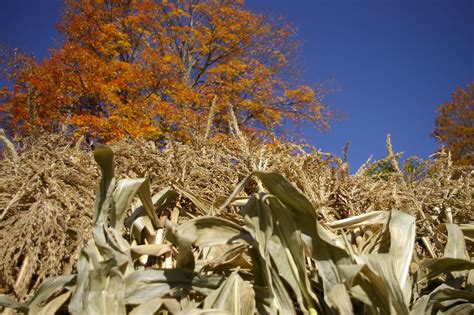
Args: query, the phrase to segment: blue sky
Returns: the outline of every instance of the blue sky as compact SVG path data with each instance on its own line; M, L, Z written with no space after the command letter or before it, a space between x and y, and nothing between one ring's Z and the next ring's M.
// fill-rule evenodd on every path
M370 155L380 159L385 153L385 138L387 133L391 133L395 151L405 151L405 156L416 155L425 158L436 150L437 142L429 136L433 129L437 106L448 100L455 88L474 81L474 1L467 0L247 0L247 5L251 10L284 16L297 27L299 39L304 43L298 57L302 70L305 83L331 81L338 91L326 97L325 101L334 108L346 113L346 119L332 124L332 130L326 133L315 132L310 128L304 128L307 142L325 151L341 154L345 143L350 141L349 156L351 171L355 171ZM0 13L0 41L6 41L12 46L31 52L40 59L48 56L48 48L55 46L58 36L55 30L62 8L62 0L2 0L2 9Z

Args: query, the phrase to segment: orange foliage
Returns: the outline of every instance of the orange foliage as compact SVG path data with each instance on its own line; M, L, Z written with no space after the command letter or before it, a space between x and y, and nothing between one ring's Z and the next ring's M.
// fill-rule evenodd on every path
M436 121L436 128L433 135L438 139L445 148L451 151L454 162L460 165L474 165L474 82L469 84L466 89L458 88L452 95L452 100L441 105L438 109L438 115Z
M288 78L289 57L296 46L293 39L294 30L281 20L273 20L245 9L241 0L128 0L65 0L65 13L58 27L65 39L61 47L51 52L51 57L38 64L32 62L18 70L8 100L2 105L3 111L8 113L10 130L19 133L58 129L66 120L75 136L88 135L110 141L127 135L139 138L158 139L163 136L173 136L185 141L193 134L204 130L213 97L218 97L214 120L215 128L220 132L228 132L227 114L231 103L244 130L271 130L285 120L311 122L320 127L327 127L327 120L322 113L324 106L318 99L318 92L308 86L292 84Z

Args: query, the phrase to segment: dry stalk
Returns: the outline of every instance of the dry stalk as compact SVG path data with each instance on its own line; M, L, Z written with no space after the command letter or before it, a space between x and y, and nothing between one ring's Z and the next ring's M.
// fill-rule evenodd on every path
M15 288L17 288L25 281L25 277L29 263L29 258L30 257L26 256L23 261L17 279L15 283Z
M8 149L14 161L18 160L18 155L16 151L14 146L11 141L7 138L5 133L3 129L0 129L0 139Z
M370 155L368 159L361 165L355 174L355 176L359 176L364 174L363 173L371 163L372 159L372 155Z
M453 223L453 216L451 207L447 207L445 210L445 212L446 218L448 223Z
M251 153L250 154L248 143L245 137L241 131L236 117L235 112L231 103L229 103L228 106L229 108L230 122L232 126L235 133L241 142L242 143L242 147L249 158L251 158ZM253 160L251 159L252 167L256 168L256 166Z
M390 134L387 134L386 142L386 146L389 160L390 160L393 166L398 174L402 174L398 161L395 154L394 153L392 145L391 138Z
M212 126L213 118L214 120L215 111L217 103L217 100L218 98L216 94L213 98L209 112L207 124L204 136L204 139L207 139L209 136L210 131Z
M423 236L421 239L428 252L432 258L437 258L437 256L431 244L426 236Z
M434 232L431 225L430 225L426 215L421 206L414 195L413 190L408 186L398 163L396 156L393 151L390 134L387 135L386 144L388 157L397 173L401 175L402 185L403 189L410 195L415 202L416 207L421 217L423 223L430 234L430 235L434 235ZM427 237L422 237L422 241L431 256L434 258L437 256L431 245Z
M257 166L257 164L255 160L255 157L250 151L248 142L246 138L242 132L239 126L233 107L231 103L228 103L230 118L230 122L234 130L234 131L241 143L241 146L249 161L251 166L252 170L259 170ZM263 185L262 184L260 180L256 180L258 187L259 187L259 191L264 191Z

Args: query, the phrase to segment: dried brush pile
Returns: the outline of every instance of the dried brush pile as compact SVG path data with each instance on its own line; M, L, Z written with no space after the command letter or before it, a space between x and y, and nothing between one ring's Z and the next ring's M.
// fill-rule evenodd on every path
M15 304L11 301L0 300L19 310L37 310L44 304L64 309L69 302L69 311L91 311L95 302L82 283L92 274L114 282L108 288L96 283L104 292L112 288L126 296L108 295L109 302L119 299L122 306L113 312L129 311L141 303L145 313L152 307L184 311L199 307L229 309L219 295L232 288L252 292L250 308L255 307L261 312L273 310L269 296L279 296L279 307L304 311L337 311L347 314L348 309L337 309L333 300L337 294L350 294L352 308L368 303L355 292L337 287L330 298L327 275L316 272L325 268L321 261L331 259L314 256L305 242L316 231L305 233L301 247L289 249L297 257L304 248L305 259L290 260L299 276L292 280L282 274L285 266L272 264L264 242L249 225L254 214L244 211L252 200L260 205L265 190L277 195L283 193L274 187L274 178L265 184L265 173L247 178L254 171L277 172L289 181L277 178L285 188L320 220L324 247L337 246L336 252L360 264L365 261L362 254L390 252L381 242L395 222L413 219L417 226L409 262L411 277L427 258L436 259L457 250L456 259L468 261L473 242L474 175L472 170L453 167L448 154L440 153L428 161L409 161L401 167L387 140L387 159L366 164L354 175L349 175L347 163L335 156L292 144L261 145L240 135L233 138L206 140L198 139L192 144L170 143L166 149L157 149L153 143L122 141L111 146L115 153L114 182L102 182L102 195L95 195L100 172L87 145L80 142L72 145L59 134L26 141L17 156L7 154L0 162L0 242L0 285L3 291L30 304ZM150 276L149 281L167 286L142 287L128 286L126 277L134 275L138 286L148 276L136 273L144 267L172 269L168 277L161 271ZM38 289L48 276L66 275L46 282L49 287L74 287L61 295L47 294ZM277 277L273 272L278 272L282 278L271 285L273 293L267 293L269 279ZM139 296L160 298L151 307ZM447 269L430 275L424 283L438 279ZM383 302L392 302L398 291L386 293ZM459 289L472 289L472 280L463 280ZM398 312L411 303L399 301L393 305ZM265 275L255 287L256 268ZM284 206L293 211L291 201L279 196ZM103 188L116 187L117 200L111 201L112 191ZM294 281L303 281L307 287L296 289ZM453 238L468 247L452 247ZM458 271L473 269L461 261ZM411 289L408 299L412 298L412 291L421 296L425 286L418 291ZM388 163L391 171L378 171ZM233 244L228 237L243 238ZM259 249L261 253L249 252L249 248ZM267 217L269 225L279 223ZM295 237L288 230L282 236ZM382 312L377 305L369 310ZM180 293L169 291L175 285ZM404 265L403 275L407 276L408 268ZM115 183L115 178L130 180ZM381 210L402 209L393 213ZM295 220L296 231L302 222ZM351 220L346 218L368 214ZM133 198L137 192L141 201ZM208 216L219 218L207 221ZM212 275L202 280L201 275ZM246 184L238 186L246 178Z

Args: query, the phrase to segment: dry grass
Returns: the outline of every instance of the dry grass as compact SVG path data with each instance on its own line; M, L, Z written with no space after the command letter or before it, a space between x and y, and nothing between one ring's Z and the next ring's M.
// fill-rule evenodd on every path
M367 172L383 162L379 161L364 166L354 175L348 175L348 165L336 156L290 144L261 145L240 135L234 138L199 140L191 144L170 143L166 149L160 151L151 143L141 143L134 141L122 141L112 146L116 156L117 178L149 177L153 193L174 182L196 194L211 204L232 192L235 186L253 170L278 171L297 187L317 208L324 222L372 211L398 208L416 215L420 233L417 252L419 256L437 256L442 250L443 239L439 239L432 231L441 222L465 223L473 221L474 174L471 168L460 169L452 166L448 154L440 153L421 163L419 168L405 173L403 165L391 173L368 176ZM37 139L25 141L17 157L0 160L0 173L2 177L0 184L0 262L0 286L6 293L13 293L22 300L35 291L47 276L70 273L86 239L90 236L91 211L93 207L99 172L89 148L83 143L71 144L60 135L50 135ZM180 207L188 207L186 213L190 217L204 214L183 197ZM216 214L234 220L239 217L230 211ZM388 144L387 160L394 161L396 157ZM245 193L256 191L259 183L255 182Z

